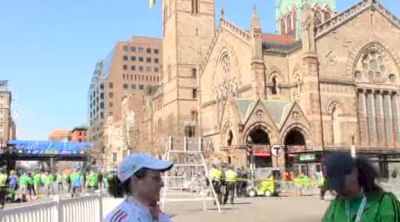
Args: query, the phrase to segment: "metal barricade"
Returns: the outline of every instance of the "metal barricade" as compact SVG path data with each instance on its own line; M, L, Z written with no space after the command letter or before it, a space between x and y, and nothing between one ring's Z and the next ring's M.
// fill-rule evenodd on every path
M41 203L14 208L0 211L0 222L74 222L78 221L91 222L98 222L102 220L103 216L103 202L102 197L100 194L94 195L70 199L60 200L59 196L55 196L54 200L45 203Z

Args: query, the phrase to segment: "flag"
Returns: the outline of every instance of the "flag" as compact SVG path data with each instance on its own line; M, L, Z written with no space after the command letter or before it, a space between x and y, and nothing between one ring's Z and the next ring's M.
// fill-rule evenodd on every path
M149 0L149 8L153 8L155 4L155 1L157 0Z

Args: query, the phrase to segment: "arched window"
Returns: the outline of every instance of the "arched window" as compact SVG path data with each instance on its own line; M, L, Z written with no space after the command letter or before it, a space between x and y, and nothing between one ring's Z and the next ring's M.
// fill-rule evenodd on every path
M314 21L316 26L322 23L322 15L320 11L318 10L319 11L315 11L314 15L315 19L314 17L315 20Z
M341 112L336 102L332 102L330 106L330 114L332 125L332 141L334 145L340 145L341 143L341 129L340 116Z
M281 19L280 24L280 30L281 34L286 34L286 30L285 21L284 19Z
M272 78L272 95L274 95L278 94L278 84L277 77L275 76L273 77Z
M326 21L330 19L331 17L331 12L329 11L324 11L324 21Z
M286 17L287 32L286 32L287 34L291 33L292 29L292 18L290 14Z
M233 138L233 134L231 129L228 134L227 145L227 146L231 146L232 144Z
M296 33L297 25L297 13L295 9L292 14L292 30L295 34Z

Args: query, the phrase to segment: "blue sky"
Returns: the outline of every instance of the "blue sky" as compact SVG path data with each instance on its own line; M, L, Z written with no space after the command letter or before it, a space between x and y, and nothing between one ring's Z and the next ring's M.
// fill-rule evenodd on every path
M18 135L20 139L46 139L52 129L61 128L69 129L87 122L87 91L96 60L106 57L117 40L127 40L133 35L161 37L161 17L160 0L154 9L149 10L147 6L147 0L0 0L0 79L7 79L14 94L14 104L18 129ZM217 0L217 11L224 6L226 18L243 27L248 29L253 5L256 5L261 18L264 32L275 32L274 14L275 0ZM396 15L400 16L400 6L397 0L380 0ZM360 0L338 0L338 10L342 11Z

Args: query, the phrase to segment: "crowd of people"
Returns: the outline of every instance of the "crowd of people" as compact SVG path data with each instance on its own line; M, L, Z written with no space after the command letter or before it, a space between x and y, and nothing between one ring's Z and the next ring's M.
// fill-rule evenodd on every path
M71 170L67 170L55 172L34 170L33 171L23 170L18 171L14 170L7 171L4 167L0 171L0 208L3 209L6 202L22 202L31 201L43 196L47 196L58 194L70 194L72 198L78 196L81 192L94 193L96 190L107 189L108 183L108 179L112 174L112 172L92 169L90 170L82 170L78 168Z
M217 195L218 199L221 204L226 204L229 198L230 203L234 204L234 197L248 197L250 189L257 189L257 186L270 186L269 191L272 195L277 195L281 192L292 193L297 196L308 194L313 192L314 188L321 190L320 195L323 200L327 189L326 184L326 179L319 169L313 176L309 176L303 172L297 173L287 170L282 175L279 170L275 171L271 170L270 174L264 178L258 178L252 170L241 167L234 170L234 167L223 164L220 166L213 164L209 170L209 174L214 190Z

